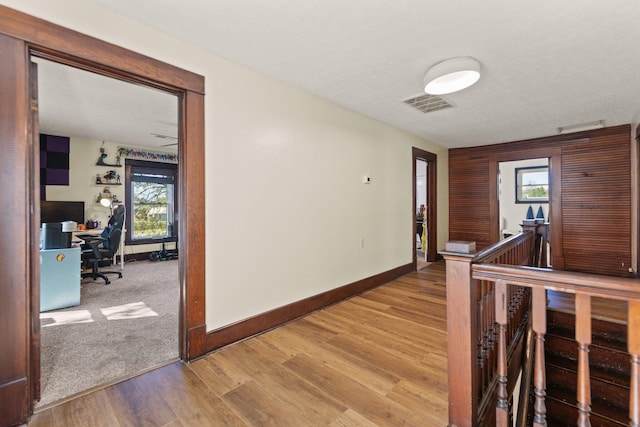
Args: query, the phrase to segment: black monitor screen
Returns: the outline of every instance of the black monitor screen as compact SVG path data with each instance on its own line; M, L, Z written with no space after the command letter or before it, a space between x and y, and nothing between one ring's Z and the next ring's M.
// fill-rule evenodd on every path
M84 224L84 201L41 201L40 205L41 207L41 223L47 223L69 221L74 221L80 224Z

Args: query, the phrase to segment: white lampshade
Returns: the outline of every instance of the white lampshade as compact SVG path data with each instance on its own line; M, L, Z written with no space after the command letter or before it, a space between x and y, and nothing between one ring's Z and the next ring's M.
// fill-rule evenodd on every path
M480 64L474 59L470 57L457 57L440 62L436 64L427 71L424 78L425 92L434 95L441 95L456 92L466 88L472 85L478 81L480 77Z
M99 201L102 206L109 207L111 206L113 200L113 196L111 192L110 191L109 187L105 187L102 191L100 196L100 200Z

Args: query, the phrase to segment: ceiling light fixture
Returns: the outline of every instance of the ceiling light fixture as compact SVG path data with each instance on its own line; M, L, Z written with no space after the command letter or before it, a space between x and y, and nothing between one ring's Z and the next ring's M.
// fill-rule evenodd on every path
M559 127L557 128L558 134L564 134L583 131L592 130L606 127L605 126L605 120L597 120L599 121L587 122L569 126Z
M480 64L474 58L468 57L456 57L437 63L428 70L424 78L425 92L434 95L439 95L453 93L469 87L478 81L480 77Z

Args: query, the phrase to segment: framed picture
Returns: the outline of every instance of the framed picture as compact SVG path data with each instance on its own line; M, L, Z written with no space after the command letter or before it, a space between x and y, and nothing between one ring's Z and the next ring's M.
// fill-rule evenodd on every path
M516 181L516 203L549 203L549 174L548 165L540 166L517 168L515 169Z

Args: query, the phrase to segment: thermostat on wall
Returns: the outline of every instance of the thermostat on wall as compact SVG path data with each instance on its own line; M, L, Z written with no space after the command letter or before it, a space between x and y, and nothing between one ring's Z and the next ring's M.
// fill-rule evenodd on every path
M362 179L364 184L370 184L371 182L371 178L368 176L363 176L363 178Z

